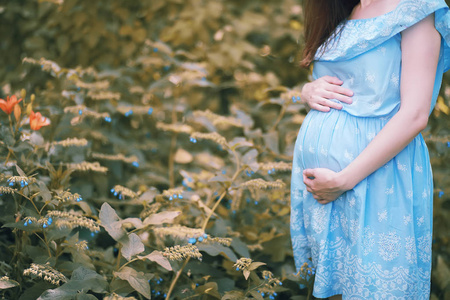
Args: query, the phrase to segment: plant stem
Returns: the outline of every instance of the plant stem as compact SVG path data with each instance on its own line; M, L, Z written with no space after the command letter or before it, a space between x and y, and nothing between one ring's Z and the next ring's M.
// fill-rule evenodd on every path
M190 259L190 257L188 257L184 262L181 268L177 272L174 278L171 283L169 290L165 299L168 300L169 300L171 293L172 293L176 283L178 280L183 271Z
M207 217L204 221L203 223L202 230L204 232L211 217L227 193L227 189L226 187L214 205ZM170 296L177 282L183 271L190 259L190 257L188 257L183 264L181 268L177 272L174 278L171 283L169 290L165 299L168 300L170 299ZM235 151L233 151L236 161L236 171L233 176L231 180L232 183L237 177L243 169L240 166L240 162L239 157Z
M272 127L269 131L277 130L276 129L279 123L283 118L285 114L287 105L283 105L280 113L278 116L277 120L276 121Z
M168 161L169 166L168 170L169 174L169 180L170 188L174 188L175 184L174 167L174 161L176 142L177 138L177 134L175 132L172 136L170 148L169 157L169 163Z

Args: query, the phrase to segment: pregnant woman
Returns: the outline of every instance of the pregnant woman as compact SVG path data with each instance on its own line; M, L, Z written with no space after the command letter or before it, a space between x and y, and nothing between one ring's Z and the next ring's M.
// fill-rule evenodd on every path
M433 184L428 151L420 132L426 127L429 115L436 102L444 73L450 66L450 15L445 0L305 0L305 37L304 66L313 63L313 82L305 84L301 97L312 109L305 118L295 143L291 188L291 232L294 256L297 270L306 262L315 267L316 271L313 295L318 298L347 299L430 299Z

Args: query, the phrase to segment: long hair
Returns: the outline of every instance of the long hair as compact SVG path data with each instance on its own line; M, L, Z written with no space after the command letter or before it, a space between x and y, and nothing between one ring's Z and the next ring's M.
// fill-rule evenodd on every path
M349 17L353 9L359 2L359 0L304 0L303 15L304 13L304 30L305 44L303 52L303 58L300 64L304 67L308 67L314 59L315 53L321 45L327 46L330 37L341 22Z

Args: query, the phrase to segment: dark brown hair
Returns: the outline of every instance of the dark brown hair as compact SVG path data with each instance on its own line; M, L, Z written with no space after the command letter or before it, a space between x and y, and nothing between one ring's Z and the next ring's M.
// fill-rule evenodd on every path
M300 64L304 67L308 67L313 60L317 50L322 44L326 44L338 25L344 20L349 17L353 9L359 2L359 0L304 0L303 10L304 20L304 29L305 43L303 51L303 58Z

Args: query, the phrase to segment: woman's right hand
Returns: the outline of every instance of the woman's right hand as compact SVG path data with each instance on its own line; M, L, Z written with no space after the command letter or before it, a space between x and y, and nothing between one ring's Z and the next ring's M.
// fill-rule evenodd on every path
M330 100L335 99L348 104L351 104L352 102L353 91L342 87L343 81L342 81L336 77L324 76L312 82L307 83L303 86L301 94L302 96L302 100L312 109L324 112L328 112L331 108L338 109L338 110L342 109L342 104Z

